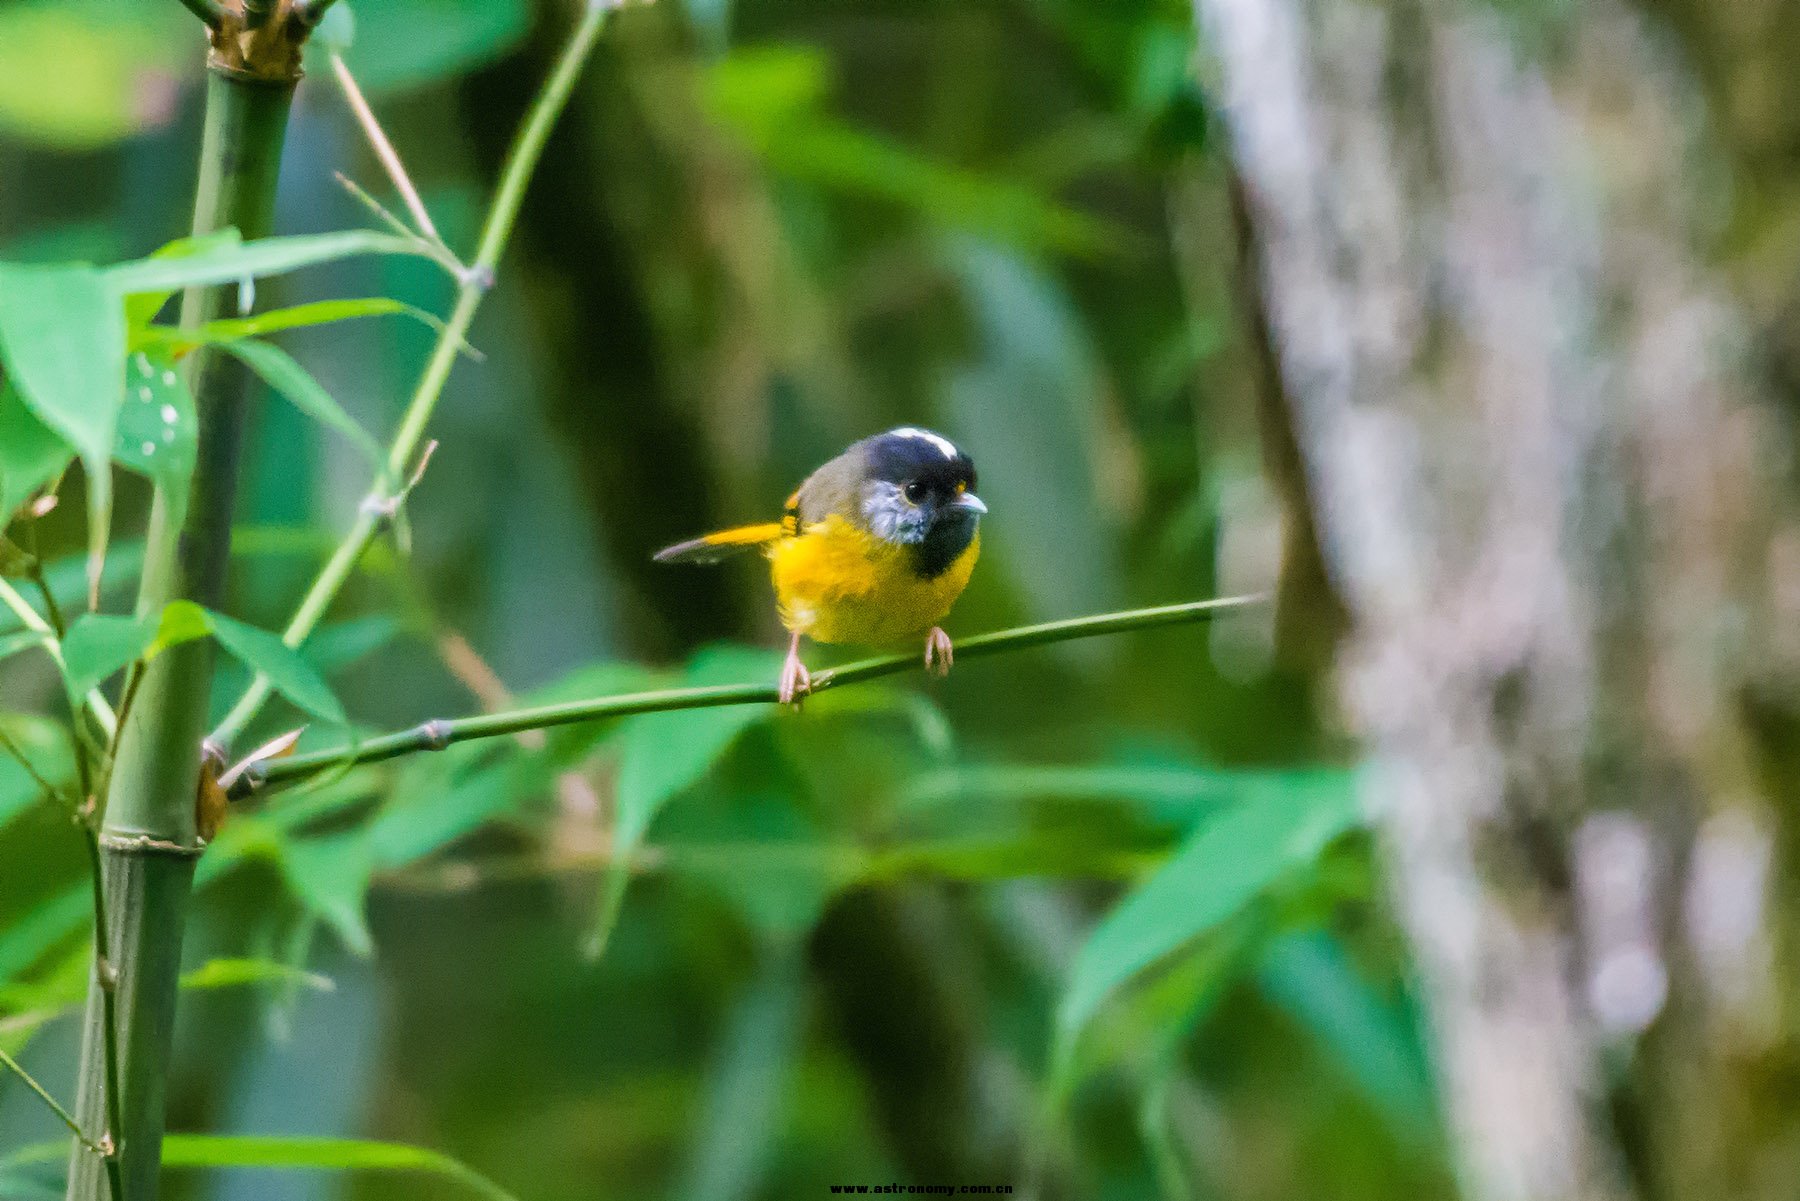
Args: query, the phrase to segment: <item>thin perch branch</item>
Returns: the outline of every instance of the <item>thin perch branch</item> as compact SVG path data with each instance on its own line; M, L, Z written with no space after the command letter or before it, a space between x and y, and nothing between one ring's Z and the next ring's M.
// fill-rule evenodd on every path
M232 792L238 798L266 785L287 784L327 770L384 760L419 751L442 750L455 743L531 730L636 714L728 705L780 703L775 684L739 684L672 689L613 696L454 719L429 721L410 729L362 741L356 745L297 755L248 767ZM1203 621L1265 603L1265 595L1250 595L1103 614L993 632L957 641L956 655L963 659L1118 632ZM867 659L812 673L811 693L920 668L923 660L914 652Z

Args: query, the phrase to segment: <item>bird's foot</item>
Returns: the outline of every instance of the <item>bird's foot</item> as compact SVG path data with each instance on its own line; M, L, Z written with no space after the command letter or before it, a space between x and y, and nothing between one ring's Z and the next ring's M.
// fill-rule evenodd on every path
M782 668L779 681L779 698L781 703L798 706L801 699L811 691L811 676L799 657L797 645L790 647Z
M939 627L934 626L926 636L924 651L924 663L927 671L940 678L948 675L953 663L953 647L950 637Z

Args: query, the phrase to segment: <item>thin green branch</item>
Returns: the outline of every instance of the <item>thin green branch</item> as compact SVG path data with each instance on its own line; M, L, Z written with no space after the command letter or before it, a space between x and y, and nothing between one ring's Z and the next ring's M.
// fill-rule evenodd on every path
M0 602L13 612L27 629L40 635L44 640L44 647L60 670L67 670L56 629L15 589L4 578L0 578ZM102 693L97 688L90 691L85 698L86 707L109 740L114 736L117 726L116 715Z
M104 1073L106 1130L100 1143L112 1201L126 1201L118 1142L123 1130L117 985L118 973L110 940L102 860L96 830L90 822L82 821L81 828L90 865L91 893L95 925L95 946L93 968L102 1003ZM94 1146L84 1137L80 1140L89 1147Z
M101 1145L89 1140L73 1115L60 1103L11 1056L0 1047L0 1063L13 1072L63 1123L86 1149L97 1155L105 1156L106 1152Z
M518 733L522 731L644 713L728 705L780 703L775 684L744 684L662 690L605 697L446 720L428 721L416 727L337 748L251 765L232 792L239 797L266 785L287 784L324 771L383 760L421 751L440 750L459 742ZM1252 595L1109 613L993 632L960 640L954 645L957 658L966 659L1117 632L1204 621L1265 603L1266 596ZM895 674L923 665L921 655L910 653L871 658L812 673L811 693Z
M367 547L395 509L389 491L395 482L406 478L481 300L493 283L495 271L513 231L525 193L549 135L593 49L608 14L619 6L615 0L587 0L582 16L510 148L478 242L476 257L463 276L455 305L433 349L393 439L384 470L360 506L356 520L312 584L283 633L284 643L297 648L307 640L337 595ZM258 712L271 693L268 678L258 675L209 738L216 744L228 748Z
M5 750L10 757L15 760L27 775L46 795L50 799L54 800L58 790L36 768L24 751L6 730L4 725L0 725L0 749Z

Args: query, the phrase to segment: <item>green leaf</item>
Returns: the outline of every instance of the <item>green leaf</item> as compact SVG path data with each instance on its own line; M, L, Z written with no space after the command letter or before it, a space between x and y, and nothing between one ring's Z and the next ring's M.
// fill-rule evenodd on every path
M704 1108L699 1118L679 1196L696 1201L739 1201L759 1195L783 1124L787 1090L806 1017L806 978L803 964L793 947L771 955L754 982L735 1005L709 1071Z
M88 881L81 880L60 892L40 901L21 917L11 919L0 931L0 983L11 981L38 961L53 948L83 930L92 915L92 896Z
M417 1174L437 1177L492 1201L516 1201L513 1195L467 1166L437 1151L402 1144L363 1140L273 1135L269 1136L170 1134L163 1141L162 1156L165 1171L204 1168L239 1167ZM68 1157L68 1139L23 1147L0 1158L0 1176L25 1167L62 1161Z
M174 353L183 353L202 345L232 342L294 329L318 326L354 319L385 315L408 316L441 333L443 322L423 309L386 297L368 297L320 301L271 310L245 317L213 320L191 329L174 326L150 325L134 330L134 341L164 348Z
M368 832L376 863L391 870L421 860L514 808L528 795L541 795L550 780L550 769L538 756L507 756L484 763L447 784L407 790L385 807ZM426 777L436 783L441 778L434 774Z
M1292 870L1313 863L1329 843L1360 820L1352 775L1321 771L1310 776L1290 777L1286 786L1237 805L1200 825L1180 851L1112 910L1081 948L1058 1012L1058 1060L1066 1062L1075 1040L1107 999L1140 972L1225 921Z
M0 385L0 530L36 491L53 481L66 469L73 457L73 449L32 413L10 381Z
M1430 1137L1434 1130L1436 1106L1431 1077L1416 1029L1401 1009L1380 996L1349 959L1340 941L1322 931L1287 935L1268 946L1256 976L1264 995L1298 1020L1345 1066L1352 1078L1381 1111L1401 1138L1415 1141Z
M82 946L74 957L77 970L49 988L32 988L29 1008L0 1019L0 1042L10 1054L17 1055L32 1036L48 1023L77 1013L86 991L91 961L88 949ZM268 984L280 984L304 987L325 993L336 987L330 978L286 964L260 959L218 958L182 974L178 986L184 991L208 991Z
M1070 208L1027 182L985 174L930 159L899 143L856 127L824 111L831 76L822 52L785 46L736 49L711 67L707 80L707 100L714 114L780 174L810 184L903 204L942 224L1032 246L1089 254L1127 243L1128 237L1114 225Z
M199 235L194 235L170 241L147 257L151 260L187 258L225 248L239 246L243 242L240 233L234 227ZM174 287L165 290L137 292L126 296L125 309L128 329L133 335L147 326L175 292Z
M271 343L247 340L225 343L223 349L240 359L268 384L308 416L343 435L380 472L385 464L383 453L372 437L346 413L330 395L300 364L284 351Z
M339 259L370 254L429 256L417 241L393 235L361 230L323 234L266 238L241 243L223 240L195 248L192 253L170 257L153 257L112 266L101 272L107 285L121 294L173 291L189 287L235 283L244 279L281 274Z
M360 830L347 833L294 841L288 845L279 862L290 890L305 908L335 931L349 949L363 957L373 954L373 941L366 919L367 896L375 865L368 839Z
M182 643L206 637L213 632L214 627L211 613L192 601L178 600L166 605L157 622L153 637L145 652L145 658L152 658L169 648Z
M60 724L37 716L22 714L0 714L0 730L11 750L0 745L0 826L42 800L42 788L34 775L57 787L65 785L74 776L74 762L67 732ZM19 756L27 762L21 765Z
M126 341L124 313L118 296L110 290L102 273L82 264L40 267L0 264L0 355L21 398L42 423L74 447L88 473L89 579L97 582L110 522L110 464L119 409L123 399Z
M69 695L77 700L145 653L156 636L157 623L146 619L114 615L84 614L71 625L62 643L65 685Z
M347 722L346 714L327 683L294 649L289 647L276 635L214 612L208 612L214 635L224 648L248 667L266 676L275 690L299 707L326 721L341 725Z
M630 861L656 815L668 801L703 778L747 728L768 718L767 706L722 706L633 716L623 720L620 729L621 763L616 788L616 808L612 862L605 876L599 913L586 948L591 959L600 957L618 919L630 873ZM768 673L769 656L759 653L746 654L741 648L722 648L703 653L691 664L685 683L697 686L741 681L749 670Z
M113 461L154 481L167 495L176 513L184 512L197 449L198 423L194 398L171 359L161 354L138 353L129 358L126 401L120 411L113 453Z
M62 644L65 684L72 698L80 698L125 666L140 658L148 659L173 646L207 636L214 631L211 615L190 601L175 601L155 616L133 617L99 614L83 614L72 624Z

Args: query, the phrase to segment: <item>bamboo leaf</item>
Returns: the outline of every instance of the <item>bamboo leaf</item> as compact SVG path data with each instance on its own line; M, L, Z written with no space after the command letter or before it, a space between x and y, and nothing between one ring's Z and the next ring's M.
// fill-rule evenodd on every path
M125 320L119 297L109 289L102 273L86 265L30 266L0 264L0 355L22 400L37 418L74 448L87 470L90 587L95 586L103 559L110 520L111 493L109 465L123 392L126 347Z
M0 826L42 800L43 790L38 778L60 788L74 776L74 764L67 732L60 724L38 716L23 714L0 714L0 732L5 735L5 746L0 748Z
M0 530L4 528L13 515L35 492L57 478L69 465L74 453L69 445L32 413L9 379L0 389Z
M221 645L246 666L268 678L273 688L299 707L326 721L341 725L348 721L345 712L328 684L294 649L289 647L276 635L214 612L209 612L212 631Z
M324 234L266 238L245 242L222 239L195 248L191 254L149 258L112 266L102 272L106 284L119 294L173 291L189 287L227 284L250 278L282 274L310 266L361 255L403 255L426 256L419 243L399 236L360 230Z
M1108 998L1136 975L1199 936L1219 926L1290 871L1313 862L1331 841L1358 822L1358 810L1352 776L1324 771L1307 777L1290 777L1285 786L1239 804L1200 825L1181 850L1114 908L1081 948L1057 1017L1058 1061L1067 1063L1076 1039Z
M343 435L380 472L384 467L384 456L374 440L301 365L282 349L268 342L246 340L224 343L223 349L241 360L268 384L308 416Z
M367 896L375 866L368 839L361 830L342 834L288 842L279 862L290 890L308 911L330 926L350 950L365 958L373 953L373 940L365 916Z
M159 352L153 355L141 351L131 357L128 369L127 399L120 412L113 453L113 461L154 481L168 496L175 512L184 512L197 451L198 425L195 402L187 384L175 369L173 361Z
M53 948L79 932L93 915L91 891L87 881L81 880L39 902L22 916L12 919L0 931L0 984L10 981L29 968Z
M62 643L65 687L72 698L79 698L143 655L156 635L156 623L144 619L116 615L84 614L71 625Z
M133 337L138 343L157 346L178 354L206 344L225 343L294 329L312 327L365 317L388 315L407 316L441 333L442 321L422 309L388 297L366 297L320 301L271 310L245 317L213 320L191 329L172 326L148 325L134 330Z
M407 1173L431 1176L460 1186L473 1194L494 1201L517 1201L512 1194L455 1159L430 1149L380 1141L299 1136L277 1136L170 1134L163 1140L162 1156L164 1171L232 1167L386 1173ZM0 1158L0 1179L25 1168L58 1162L68 1157L67 1139L25 1146Z
M209 991L272 983L300 986L327 993L336 987L330 978L291 965L260 959L216 958L180 976L179 987L184 991ZM76 1013L86 992L90 958L85 948L77 957L81 972L50 988L33 990L28 1009L0 1018L0 1046L16 1056L43 1025Z
M1284 936L1268 947L1255 974L1263 994L1298 1020L1339 1061L1403 1139L1420 1140L1432 1134L1436 1111L1431 1074L1416 1030L1402 1009L1380 996L1352 962L1341 943L1323 930Z
M189 258L223 248L241 245L242 239L237 229L228 228L206 234L189 236L172 241L157 249L147 258L154 260ZM162 290L138 292L127 295L124 302L128 329L134 333L149 324L177 289L170 288Z
M65 684L71 697L77 699L135 660L148 659L171 647L203 637L214 631L210 614L191 602L177 601L167 605L161 613L139 617L85 613L72 624L62 644Z
M741 1201L759 1194L783 1124L787 1090L806 1017L806 980L802 962L791 947L773 954L756 979L736 1003L710 1069L705 1098L679 1196L694 1201Z
M618 779L612 862L605 876L598 916L585 950L591 959L600 957L617 921L630 875L630 861L657 814L668 801L703 778L747 728L769 717L762 706L730 706L645 714L626 718L620 726L621 764ZM702 654L690 666L688 682L698 685L741 680L751 671L772 675L772 660L764 654L725 649Z

